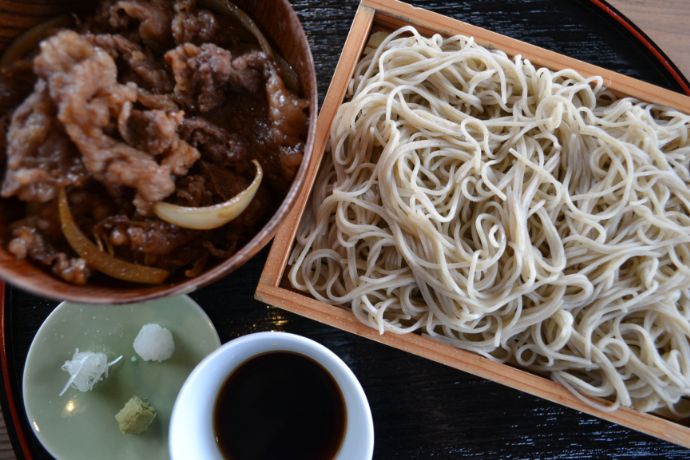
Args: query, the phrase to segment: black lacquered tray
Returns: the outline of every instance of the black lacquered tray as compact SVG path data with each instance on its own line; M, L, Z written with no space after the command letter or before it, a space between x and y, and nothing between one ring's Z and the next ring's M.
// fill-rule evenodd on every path
M224 341L249 333L266 330L282 330L307 336L328 346L348 363L361 381L371 404L376 432L375 459L438 458L562 458L645 457L687 458L690 451L612 424L311 321L254 301L253 295L266 255L265 250L244 267L227 278L191 295L206 310ZM600 0L467 0L463 1L413 1L414 4L680 92L690 92L688 84L666 57L636 28ZM2 347L0 351L3 367L1 402L17 455L21 458L50 458L42 449L33 435L24 414L21 393L21 379L25 357L34 334L57 302L47 301L6 286L2 311ZM320 95L324 95L357 6L357 1L315 0L294 0L293 4L301 18L311 44L318 75Z

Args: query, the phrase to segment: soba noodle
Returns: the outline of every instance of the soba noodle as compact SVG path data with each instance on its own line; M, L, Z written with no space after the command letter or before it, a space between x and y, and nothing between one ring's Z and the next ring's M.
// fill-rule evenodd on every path
M289 278L293 286L325 302L350 307L358 319L384 333L419 332L486 357L550 376L588 403L609 411L625 405L647 412L666 407L677 416L688 412L680 406L690 391L690 116L671 109L627 98L617 99L597 77L586 78L573 70L552 71L536 67L527 60L480 46L467 36L425 38L407 26L387 36L375 33L350 83L347 102L341 106L331 129L330 149L314 189L310 208L291 256ZM589 397L605 398L604 404Z

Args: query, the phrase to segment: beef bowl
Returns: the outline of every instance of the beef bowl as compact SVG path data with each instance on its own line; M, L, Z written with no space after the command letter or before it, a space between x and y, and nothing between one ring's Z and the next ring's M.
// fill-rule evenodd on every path
M45 2L6 1L0 37L0 133L2 161L0 192L0 277L20 288L45 297L88 303L128 303L188 292L221 278L241 266L268 243L293 204L303 183L313 144L317 112L317 90L310 48L298 18L287 0L117 0Z

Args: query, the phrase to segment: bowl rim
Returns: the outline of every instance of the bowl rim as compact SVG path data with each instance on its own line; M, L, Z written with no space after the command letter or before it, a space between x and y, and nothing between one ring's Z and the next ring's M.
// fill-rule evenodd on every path
M112 288L88 283L84 286L72 285L58 278L29 261L21 261L10 254L4 247L0 247L0 281L19 288L32 294L52 299L96 305L111 304L115 305L128 304L161 298L166 296L187 294L229 275L250 260L270 242L276 234L279 226L289 214L296 202L305 182L308 168L313 152L317 127L318 105L318 91L316 73L310 44L300 20L289 0L279 0L286 7L288 15L286 19L296 26L294 35L301 51L304 55L304 65L307 70L307 81L301 81L304 92L303 97L309 101L308 127L302 162L292 183L281 203L268 221L244 246L229 258L224 260L213 267L192 278L174 283L167 283L155 286L139 285L123 288ZM17 276L14 263L25 262L31 267L30 271L38 270L52 279L52 283L42 284L31 275ZM56 289L59 285L65 289Z
M186 458L193 451L208 459L221 457L214 435L213 414L218 392L229 376L245 363L259 356L276 352L289 352L306 357L315 362L331 375L342 395L346 410L346 424L344 433L335 456L337 460L352 458L371 459L373 455L375 432L370 404L363 388L353 371L334 351L317 341L301 335L280 331L261 331L241 336L224 344L201 361L189 375L179 392L171 413L168 440L171 460ZM184 432L188 437L175 435Z

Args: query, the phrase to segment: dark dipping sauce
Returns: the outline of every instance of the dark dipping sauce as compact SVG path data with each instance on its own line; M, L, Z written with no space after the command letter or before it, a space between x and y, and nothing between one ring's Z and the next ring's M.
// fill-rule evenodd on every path
M289 352L272 352L249 359L233 372L222 386L214 406L214 429L218 445L225 458L231 460L260 459L332 459L336 455L344 436L347 417L343 396L335 381L328 371L315 361L300 354Z

